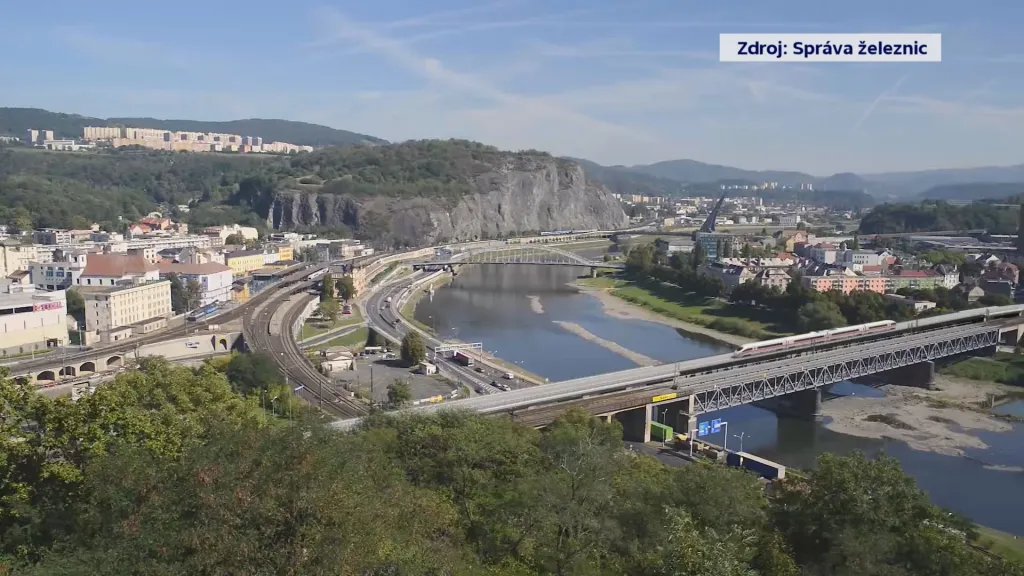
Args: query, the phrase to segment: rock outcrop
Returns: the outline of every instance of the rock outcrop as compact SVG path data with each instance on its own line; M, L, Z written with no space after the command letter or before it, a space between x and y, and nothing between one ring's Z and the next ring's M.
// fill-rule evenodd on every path
M425 197L350 196L309 191L285 191L277 195L268 214L268 225L276 229L287 229L303 226L328 227L347 227L360 234L389 245L419 245L440 242L502 237L515 234L562 229L612 229L624 227L629 222L619 202L601 185L587 181L583 169L575 163L546 156L511 161L475 176L469 184L468 193L456 200Z

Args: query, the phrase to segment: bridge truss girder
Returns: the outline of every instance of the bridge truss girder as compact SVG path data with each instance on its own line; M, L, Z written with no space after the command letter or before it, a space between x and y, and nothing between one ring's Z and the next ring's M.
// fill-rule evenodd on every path
M908 345L884 353L813 368L796 371L775 370L768 373L761 379L698 392L693 395L692 414L703 414L831 384L859 377L994 346L999 343L999 328L994 328L987 331L955 338L943 342L921 345Z
M572 253L542 245L516 245L515 247L501 248L469 253L466 257L459 261L460 264L531 264L576 266L593 267L600 266L603 262L596 262Z
M453 353L461 350L474 351L481 353L483 349L481 342L476 342L474 343L442 344L434 348L434 353L437 354Z

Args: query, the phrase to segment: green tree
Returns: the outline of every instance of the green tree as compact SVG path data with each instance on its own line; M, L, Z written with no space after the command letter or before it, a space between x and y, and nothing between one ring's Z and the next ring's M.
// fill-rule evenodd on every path
M397 379L387 386L387 393L388 405L392 408L398 408L403 406L412 401L412 394L411 389L408 383Z
M426 356L426 348L419 334L414 331L409 331L402 337L400 354L403 361L409 365L414 365L423 361Z
M806 482L784 484L772 506L775 522L791 547L796 561L812 574L833 574L840 576L863 574L948 574L952 575L993 574L989 562L963 545L963 540L943 530L945 515L929 503L927 497L901 469L893 458L881 457L870 460L858 453L845 458L827 454L819 458L817 469ZM904 572L884 572L886 566L903 566Z
M224 426L181 458L158 458L143 450L126 445L94 463L80 501L86 513L75 518L63 553L49 555L29 574L114 576L124 574L461 574L482 573L457 544L436 535L454 532L456 513L441 493L409 487L397 464L379 451L360 450L357 439L334 434L318 427L284 426L265 428ZM361 453L357 463L337 455Z
M334 300L336 298L335 287L335 283L332 275L328 273L323 277L321 285L321 292L320 297L322 301Z
M231 426L258 422L252 406L234 393L224 376L205 366L194 371L172 365L162 358L144 358L138 371L122 374L75 402L65 398L54 400L38 394L34 388L5 378L0 381L0 503L0 553L26 560L37 560L43 549L74 529L70 523L90 460L108 453L115 445L136 447L157 458L177 458L209 436L210 424L217 422Z
M20 206L15 209L13 213L8 219L8 225L11 229L10 232L17 233L31 232L33 229L33 217L26 208Z
M66 291L66 297L68 313L76 318L80 323L84 321L85 306L84 299L76 289L71 288Z
M176 314L182 314L187 312L191 309L187 291L185 285L180 276L176 273L171 273L166 276L170 283L171 303L172 311Z
M185 284L184 290L185 294L185 298L189 308L194 309L200 307L202 304L202 285L194 278L189 278Z
M690 258L693 270L697 270L705 261L707 256L700 242L695 242L693 248Z
M649 274L654 265L654 248L653 244L644 244L631 248L626 255L625 265L627 273L635 275L644 276Z
M246 246L247 242L244 236L240 233L232 233L225 238L224 243L225 245L229 245Z
M323 300L318 304L317 309L318 314L328 323L333 323L337 317L340 308L338 302L334 300Z
M798 311L798 324L801 330L806 332L829 329L846 325L846 320L840 310L834 303L826 301L819 302L810 302L800 307Z
M353 278L347 275L340 278L336 283L336 287L339 298L346 301L350 300L356 296L356 291Z
M244 394L265 390L269 390L272 386L281 382L282 378L279 368L273 359L262 353L255 354L240 354L233 356L227 367L226 373L227 377L234 389Z

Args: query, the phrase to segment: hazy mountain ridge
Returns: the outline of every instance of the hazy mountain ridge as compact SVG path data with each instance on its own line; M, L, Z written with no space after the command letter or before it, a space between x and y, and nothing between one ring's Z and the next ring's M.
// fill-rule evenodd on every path
M664 181L684 183L682 195L701 187L695 185L734 181L754 183L775 182L782 186L795 187L809 183L815 190L838 191L864 191L878 199L905 198L919 195L928 198L965 199L997 198L1012 194L1001 192L999 186L1024 183L1024 165L985 167L863 174L844 172L822 177L796 171L752 170L682 159L646 165L624 166L603 166L585 161L579 161L594 179L600 181L615 192L623 193L622 188L646 189L646 194L657 194L659 190L672 190ZM930 191L938 187L958 189L935 192L934 197Z
M40 129L53 130L56 138L81 138L85 126L114 126L118 125L176 131L214 132L263 137L264 142L280 141L298 145L323 146L369 144L384 144L388 142L375 137L306 122L272 119L247 119L227 121L167 120L151 118L99 118L55 112L33 108L0 108L0 135L7 134L22 137L27 129Z

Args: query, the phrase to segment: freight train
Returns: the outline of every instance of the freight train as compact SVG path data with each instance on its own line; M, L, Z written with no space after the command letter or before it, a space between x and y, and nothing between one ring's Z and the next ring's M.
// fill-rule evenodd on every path
M735 356L742 356L774 350L792 346L813 344L856 335L860 335L871 332L880 332L894 329L896 322L890 320L884 320L870 323L814 332L770 340L752 343L743 345L735 354Z

